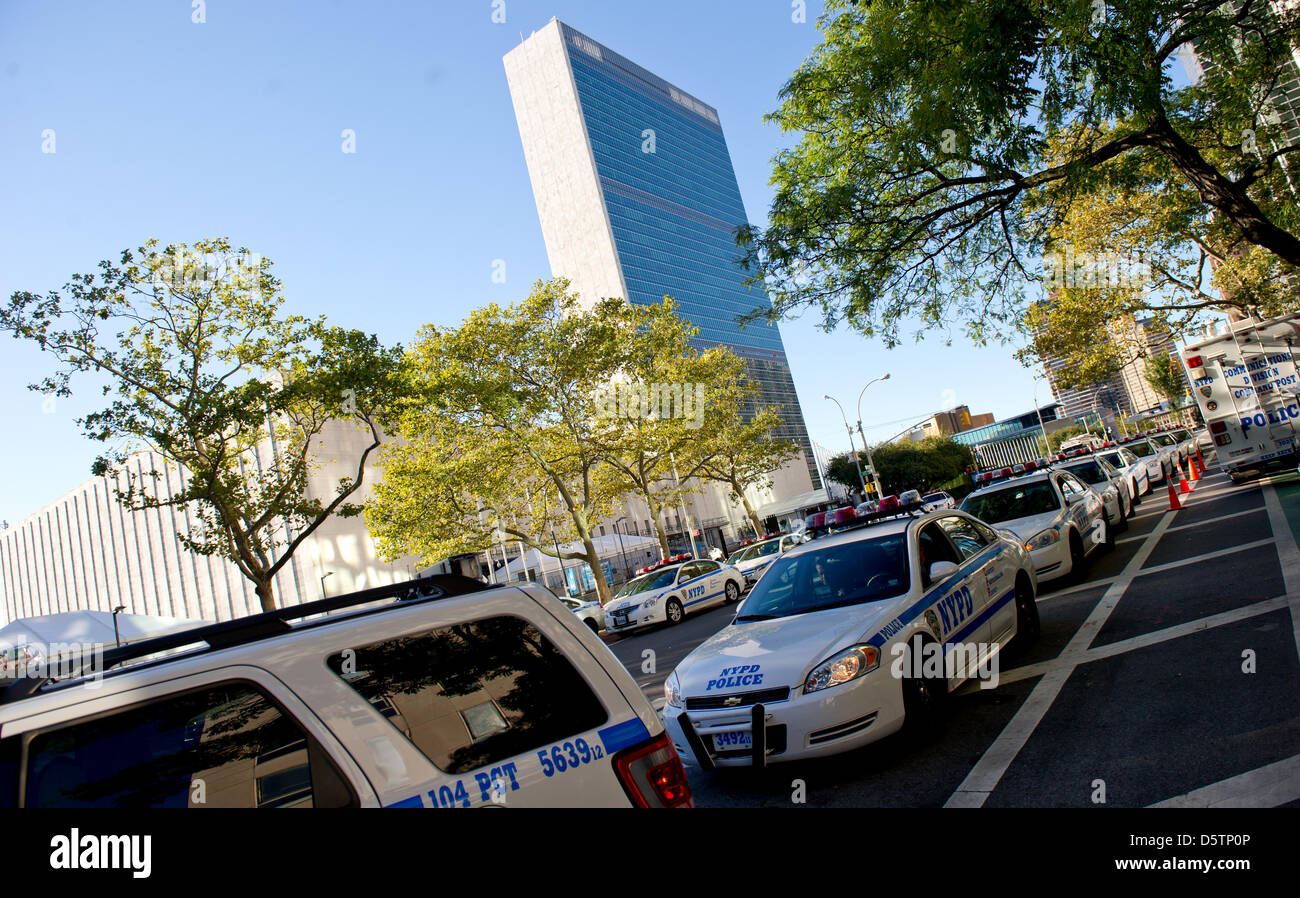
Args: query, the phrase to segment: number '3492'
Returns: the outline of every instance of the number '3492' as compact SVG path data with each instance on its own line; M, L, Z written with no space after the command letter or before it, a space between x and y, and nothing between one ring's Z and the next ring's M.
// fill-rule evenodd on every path
M599 746L589 745L583 737L552 747L548 750L544 749L537 752L544 775L550 777L558 773L587 764L604 756L603 749Z

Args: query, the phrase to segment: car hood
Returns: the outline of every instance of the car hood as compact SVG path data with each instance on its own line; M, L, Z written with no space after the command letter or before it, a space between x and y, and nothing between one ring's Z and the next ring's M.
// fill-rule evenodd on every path
M862 641L874 633L897 613L898 599L826 610L767 621L741 622L726 627L691 652L675 669L682 695L693 698L785 686L800 687L811 668L841 649Z
M744 574L757 568L766 566L776 559L779 555L774 554L738 562L732 563L729 565Z
M648 599L661 596L670 591L675 587L667 587L660 589L641 592L625 598L612 600L603 608L607 614L623 609L633 609L639 607Z
M1048 528L1057 522L1060 510L1058 510L1028 517L1001 522L994 526L1012 531L1022 540L1027 540L1043 530Z

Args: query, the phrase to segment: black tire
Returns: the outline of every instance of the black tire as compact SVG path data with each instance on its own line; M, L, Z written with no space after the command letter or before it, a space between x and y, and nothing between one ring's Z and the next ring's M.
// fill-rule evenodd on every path
M1129 518L1131 515L1134 502L1130 499L1127 510L1125 510L1123 496L1119 496L1120 516L1120 524L1117 530L1121 532L1129 529Z
M1076 583L1081 582L1085 561L1085 556L1081 538L1076 531L1070 530L1069 540L1071 561L1071 565L1068 577L1069 581Z
M592 619L588 618L584 622L593 633L594 634L598 634L600 629L596 622Z
M948 686L946 678L941 673L937 676L925 676L924 662L915 662L918 650L923 658L937 650L942 659L942 647L932 640L926 640L919 635L914 636L908 650L907 662L902 680L902 688L904 704L904 732L914 738L929 739L936 735L943 729L947 712ZM923 675L918 677L910 676L918 671Z
M728 580L725 587L725 603L730 604L734 603L740 599L740 590L734 581Z
M1104 537L1102 544L1102 551L1109 551L1113 549L1115 545L1115 528L1106 512L1103 503L1103 526L1105 530Z
M675 598L670 598L667 602L665 608L667 623L673 625L680 623L684 618L684 609L681 603Z
M1032 585L1024 577L1017 577L1015 596L1017 620L1016 634L1009 647L1010 653L1020 655L1036 642L1041 632L1040 618Z
M1132 480L1132 494L1131 507L1135 507L1141 504L1141 495L1140 488L1136 480Z

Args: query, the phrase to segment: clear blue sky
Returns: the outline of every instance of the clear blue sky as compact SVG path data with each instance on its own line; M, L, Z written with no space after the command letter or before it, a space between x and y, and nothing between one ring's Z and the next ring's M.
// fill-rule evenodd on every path
M501 56L554 15L718 108L750 219L762 223L770 201L770 158L793 138L760 120L777 105L777 90L816 44L820 3L809 2L807 23L793 23L790 0L630 3L505 0L506 23L493 24L491 0L419 3L209 1L204 24L193 24L190 2L43 3L5 0L0 15L0 298L20 289L44 292L153 235L165 244L221 235L275 261L290 309L376 332L388 342L407 342L423 323L453 324L486 301L514 302L550 273L507 88ZM888 370L892 380L871 386L862 411L869 438L882 439L953 401L1001 417L1031 409L1036 380L1002 348L945 347L936 338L890 351L851 332L822 333L811 315L781 326L811 437L833 449L847 448L839 413L822 395L830 392L851 410L863 383ZM0 395L7 433L0 445L0 517L13 523L84 481L100 446L82 437L73 419L96 406L90 384L52 407L25 386L49 371L49 359L6 336L0 344ZM343 128L356 131L356 154L341 153ZM491 282L494 259L506 260L506 283ZM55 131L55 154L41 153L44 130ZM1050 395L1040 379L1039 400Z

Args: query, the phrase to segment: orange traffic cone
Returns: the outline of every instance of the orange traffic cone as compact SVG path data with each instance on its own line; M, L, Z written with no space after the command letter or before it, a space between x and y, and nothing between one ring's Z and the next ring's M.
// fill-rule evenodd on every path
M1178 472L1180 476L1180 480L1179 493L1187 493L1191 491L1191 489L1185 474L1181 466L1175 464L1175 468Z
M1197 469L1195 458L1189 455L1187 461L1189 472L1189 480L1193 483L1198 482L1201 476L1200 472Z
M1167 483L1170 507L1169 510L1172 511L1183 510L1184 506L1179 501L1177 492L1176 492L1171 479L1167 479Z
M1198 443L1195 450L1196 460L1203 476L1206 472L1206 467L1201 454Z

